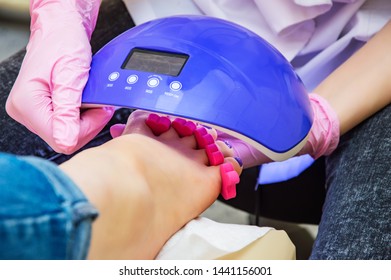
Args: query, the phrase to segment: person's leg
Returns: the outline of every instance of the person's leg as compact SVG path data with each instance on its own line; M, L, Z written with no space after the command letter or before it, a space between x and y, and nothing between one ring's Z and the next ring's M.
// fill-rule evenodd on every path
M19 72L20 67L26 51L22 50L0 64L0 107L0 151L21 155L32 155L47 159L60 164L74 155L67 156L54 152L42 139L8 116L5 110L5 105L8 95ZM104 0L102 2L96 27L91 40L93 54L108 42L115 37L135 25L121 0ZM122 109L117 111L109 123L85 148L95 146L105 142L111 139L109 131L111 125L120 122L125 122L130 112L128 109Z
M179 137L176 129L172 127L159 136L155 136L146 124L146 113L137 112L131 116L129 124L124 135L99 146L82 151L58 167L49 161L36 157L19 157L10 154L0 153L0 205L0 259L83 259L89 254L90 258L100 259L139 258L145 259L154 258L166 241L186 223L200 214L215 201L221 189L222 181L222 168L210 164L210 157L207 152L208 148L200 148L198 137L191 135ZM223 157L224 166L231 165L236 169L224 174L230 176L240 173L241 168L238 162L232 157L234 151L222 142L215 141L216 135L212 130L204 139L208 138L210 145L218 145ZM99 210L99 217L92 223L97 216ZM92 240L90 233L92 224Z
M91 234L91 223L97 215L97 211L89 202L77 186L54 164L41 158L28 156L17 156L0 152L0 241L0 259L14 260L25 259L83 259L87 257Z
M352 130L342 137L338 148L326 161L327 185L327 193L317 237L314 244L311 259L391 259L391 142L391 104L387 107Z
M86 195L90 202L98 208L100 215L93 224L92 237L89 258L94 259L147 259L154 258L168 239L188 222L198 216L215 201L220 191L221 181L220 166L209 166L207 153L198 147L196 137L191 136L179 137L175 129L171 128L159 136L155 136L147 126L142 113L138 112L132 114L129 122L124 135L102 145L80 153L60 166L76 183ZM240 173L241 169L238 162L233 157L233 151L222 142L216 142L225 157L224 161L235 168L236 172Z

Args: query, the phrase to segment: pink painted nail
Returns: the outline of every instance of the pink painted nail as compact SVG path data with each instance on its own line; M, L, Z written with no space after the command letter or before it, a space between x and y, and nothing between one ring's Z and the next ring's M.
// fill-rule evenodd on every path
M205 148L206 146L215 142L212 136L213 135L208 134L207 129L203 127L199 128L194 131L194 135L195 137L199 148Z
M176 131L180 137L190 136L193 135L194 132L196 128L196 126L193 122L189 121L184 120L186 119L177 118L172 122L172 126Z
M219 151L218 146L214 143L206 146L205 149L206 152L209 160L209 164L212 166L216 166L221 164L224 162L224 158L223 154Z
M159 115L155 114L150 114L146 120L147 121L145 121L147 125L152 131L156 136L158 136L163 133L169 130L171 125L171 122L169 118L165 117L160 117Z
M230 163L225 163L221 165L220 166L220 172L222 180L222 184L221 193L222 197L226 200L236 197L236 184L238 184L240 180L239 176Z

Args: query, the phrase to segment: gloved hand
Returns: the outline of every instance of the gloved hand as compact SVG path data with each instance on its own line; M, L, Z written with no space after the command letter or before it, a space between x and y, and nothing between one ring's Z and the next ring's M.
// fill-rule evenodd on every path
M340 137L340 126L338 117L336 113L333 108L329 105L328 101L322 97L314 93L308 95L311 103L314 115L314 119L312 127L310 131L309 137L307 142L299 153L299 155L309 154L312 158L317 159L324 155L329 155L335 150L338 145Z
M308 94L314 115L314 119L312 127L309 134L308 140L302 149L298 154L299 155L309 154L312 158L316 159L323 155L329 155L334 151L338 144L340 135L339 132L339 121L337 115L324 98L314 93ZM236 156L242 159L244 168L252 167L273 161L248 144L227 134L219 132L217 140L224 140L229 142L233 148Z
M87 81L92 57L89 41L95 26L101 0L30 0L31 32L26 54L20 72L6 103L6 110L9 115L45 140L56 152L70 154L83 146L99 132L111 118L114 112L114 108L103 108L80 111L82 92Z

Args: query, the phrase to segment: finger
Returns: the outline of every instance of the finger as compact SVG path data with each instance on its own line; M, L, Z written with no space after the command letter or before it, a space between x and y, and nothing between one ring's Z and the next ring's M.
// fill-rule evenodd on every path
M91 55L85 53L85 50L79 50L81 56L68 56L64 56L58 59L52 70L50 89L52 92L51 99L52 97L53 115L52 123L53 131L53 138L57 146L63 148L67 153L76 146L89 141L83 138L86 137L91 141L91 135L95 134L99 130L107 123L101 123L107 120L110 113L102 109L91 109L85 112L89 112L84 115L84 123L82 128L80 109L82 92L88 79L89 67L91 59ZM90 115L97 117L96 121L89 117Z
M57 150L53 139L52 126L52 120L53 110L51 96L48 88L39 81L31 76L31 71L27 71L23 65L7 99L6 106L6 110L8 115L17 121L22 124L32 132L36 134L40 137L50 146L55 150ZM28 60L28 55L26 55L25 60ZM39 69L38 72L43 71L43 69Z
M100 108L89 109L85 111L81 114L80 121L80 129L79 134L78 143L73 151L69 148L66 152L69 153L73 152L83 147L97 135L111 119L115 111L115 109L111 107L106 107ZM64 146L64 150L66 149Z

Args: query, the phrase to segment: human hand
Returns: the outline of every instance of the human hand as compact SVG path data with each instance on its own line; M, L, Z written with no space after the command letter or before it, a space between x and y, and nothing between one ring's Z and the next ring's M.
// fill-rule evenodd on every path
M180 118L172 118L168 116L160 116L136 109L130 116L126 125L118 124L111 127L111 135L115 138L127 134L139 133L147 136L174 148L175 149L181 149L180 152L190 157L197 162L197 157L191 156L196 150L207 156L207 160L206 164L210 166L219 166L222 183L221 186L221 194L225 200L236 196L236 184L239 183L239 176L242 170L242 164L240 159L234 157L232 147L221 141L216 140L217 136L216 130L212 129L208 129L201 125L197 125L191 121L187 121ZM185 150L178 145L173 145L170 143L176 141L179 135L183 142L186 142Z
M70 1L52 0L54 1L30 0L31 32L26 54L18 77L8 98L6 105L7 112L10 116L46 141L56 152L69 154L79 149L92 139L104 126L110 119L114 112L114 108L97 108L80 111L82 92L88 78L92 54L89 41L94 30L101 0L88 1L84 0Z

